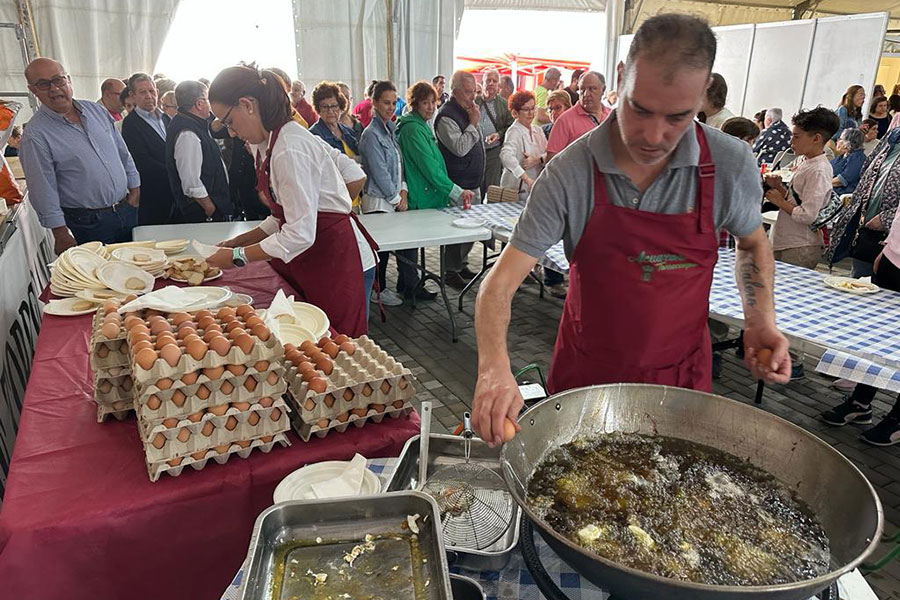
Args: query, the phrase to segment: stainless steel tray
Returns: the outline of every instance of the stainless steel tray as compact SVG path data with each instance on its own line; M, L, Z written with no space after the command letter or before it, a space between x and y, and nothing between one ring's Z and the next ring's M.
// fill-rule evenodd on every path
M517 504L513 510L511 526L497 542L487 548L480 550L446 547L449 562L455 566L469 570L502 570L508 562L512 551L518 545L521 510ZM419 435L408 439L401 453L394 471L384 488L386 492L415 489L418 483ZM431 433L429 437L428 472L432 473L444 466L465 462L463 437ZM491 448L479 438L472 438L470 462L490 469L503 476L500 461L500 447Z
M448 568L439 526L439 512L436 503L425 494L407 491L380 495L316 501L300 501L277 504L263 511L256 520L251 537L247 573L240 596L245 600L273 600L333 598L366 598L392 600L452 600ZM345 557L355 546L366 543L367 535L374 537L374 544L348 564ZM418 524L419 532L414 539L410 530L403 527L409 515L419 514ZM317 582L316 574L328 575Z

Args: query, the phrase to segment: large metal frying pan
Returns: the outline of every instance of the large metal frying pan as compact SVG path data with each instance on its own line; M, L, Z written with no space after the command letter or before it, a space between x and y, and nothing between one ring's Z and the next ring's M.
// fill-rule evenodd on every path
M787 421L752 406L714 395L680 388L639 384L616 384L570 390L544 400L521 415L519 423L523 430L502 449L503 474L511 493L544 538L560 557L593 583L621 598L683 600L803 600L811 597L860 564L875 549L883 527L882 506L871 484L852 463L823 441ZM619 565L573 543L542 521L525 500L527 483L536 466L549 451L576 438L617 431L664 435L698 442L736 455L767 471L797 493L818 516L829 537L832 556L832 571L818 578L790 584L745 587L706 585L674 580Z

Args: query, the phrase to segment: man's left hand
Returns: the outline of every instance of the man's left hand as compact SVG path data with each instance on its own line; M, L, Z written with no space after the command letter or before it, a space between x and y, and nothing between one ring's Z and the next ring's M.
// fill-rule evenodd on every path
M488 135L485 139L485 144L490 145L491 145L499 141L499 134L495 132Z
M744 331L745 361L752 374L758 379L762 379L768 383L786 383L790 380L791 366L791 361L789 353L789 343L786 337L773 325L757 327L748 326ZM764 349L771 350L771 357L767 359L764 365L759 359L759 353Z
M206 259L207 263L211 266L223 269L229 269L234 267L232 249L228 248L222 248Z
M129 190L126 200L131 206L136 208L139 206L140 192L140 187L136 188L133 188Z

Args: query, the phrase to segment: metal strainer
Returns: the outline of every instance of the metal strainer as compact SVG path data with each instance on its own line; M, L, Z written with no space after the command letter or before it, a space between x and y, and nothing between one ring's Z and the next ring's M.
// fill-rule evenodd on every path
M502 477L492 470L470 462L471 439L475 436L471 428L470 415L467 411L464 415L464 437L465 462L441 468L427 479L422 489L436 500L441 513L442 531L445 545L464 549L482 550L494 544L507 530L511 524L514 504Z

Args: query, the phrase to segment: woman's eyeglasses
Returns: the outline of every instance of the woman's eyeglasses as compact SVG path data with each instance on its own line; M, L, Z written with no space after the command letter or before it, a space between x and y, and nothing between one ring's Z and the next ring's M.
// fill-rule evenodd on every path
M230 130L232 127L232 123L229 119L231 113L236 107L236 105L229 108L229 109L221 120L223 126Z

